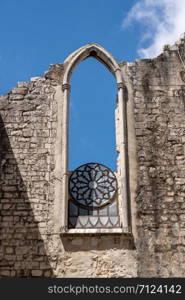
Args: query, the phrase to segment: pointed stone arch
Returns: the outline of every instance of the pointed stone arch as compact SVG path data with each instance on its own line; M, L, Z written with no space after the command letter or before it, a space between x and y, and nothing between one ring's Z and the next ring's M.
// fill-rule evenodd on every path
M119 66L119 65L111 54L106 50L98 44L92 43L82 47L74 52L70 55L67 58L64 62L64 67L66 64L66 70L63 79L63 85L68 84L70 84L70 78L73 71L77 66L78 64L89 57L93 57L99 61L106 66L106 67L113 75L116 79L117 84L119 83L123 83L123 80L121 74L121 70Z
M100 45L93 43L91 43L78 49L68 56L64 62L64 71L62 81L62 89L57 89L56 93L59 100L58 103L58 122L57 131L56 154L56 158L55 177L57 178L55 186L55 194L56 202L54 214L55 216L57 227L62 233L81 233L89 232L91 233L108 232L130 232L128 205L128 190L127 179L128 175L127 168L127 155L126 112L126 97L124 81L122 75L121 69L118 63L112 55ZM117 169L118 191L118 199L120 223L120 229L97 229L81 230L79 229L69 230L67 225L68 205L68 181L69 177L68 166L68 124L70 93L70 80L72 73L79 63L88 58L89 57L93 57L99 61L112 73L116 80L117 86L117 107L115 112L116 116L116 149L119 154L118 158Z

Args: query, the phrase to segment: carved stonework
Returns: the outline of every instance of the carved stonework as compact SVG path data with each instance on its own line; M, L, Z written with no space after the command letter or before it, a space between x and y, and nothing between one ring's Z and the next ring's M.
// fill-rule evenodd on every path
M114 174L110 169L105 166L101 164L95 163L89 163L84 165L83 165L78 168L74 171L70 177L69 182L69 191L71 196L76 203L86 209L98 209L106 205L110 204L114 197L116 193L117 189L117 182L116 178Z
M68 90L70 90L70 84L67 83L62 85L62 89L63 91L67 89Z
M118 89L123 88L125 87L123 83L121 82L119 83L117 83L117 87Z
M118 165L117 169L120 177L123 180L118 180L118 191L119 189L118 198L119 216L120 222L114 221L111 226L119 226L124 232L128 232L128 219L129 215L128 212L127 179L127 169L125 156L127 144L126 135L126 110L123 103L125 86L122 76L121 70L116 60L112 56L112 55L99 45L93 43L82 47L70 55L68 57L64 62L64 66L66 66L63 76L62 86L63 96L63 105L59 105L58 116L58 121L61 117L60 125L57 130L57 143L58 147L57 151L56 164L59 170L61 170L62 183L57 181L55 186L57 197L56 195L55 208L55 216L58 228L67 226L68 206L66 199L69 199L68 188L67 190L68 179L66 175L68 171L67 169L68 153L68 104L70 101L70 96L68 91L70 88L70 81L71 75L75 67L85 59L89 57L89 54L105 65L111 73L115 76L118 91L118 101L117 103L119 112L119 116L117 129L120 128L116 132L116 140L118 144L117 148L119 148L119 156L124 159L118 159ZM86 206L90 204L94 209L94 205L91 205L95 203L94 195L95 189L92 188L98 183L91 180L89 188L92 189L91 197L87 199L90 203L80 203ZM96 200L96 204L101 206L107 203L101 203L105 200L111 200L108 194L108 199L101 198L101 193L104 197L104 191L100 192L96 189L99 198ZM73 192L73 201L77 200L76 199ZM78 191L80 195L82 190ZM94 227L90 228L94 230ZM103 228L101 228L102 233ZM86 188L85 184L84 188Z

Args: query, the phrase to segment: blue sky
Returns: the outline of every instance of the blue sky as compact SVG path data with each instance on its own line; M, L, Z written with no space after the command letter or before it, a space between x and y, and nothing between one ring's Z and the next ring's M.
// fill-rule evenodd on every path
M132 61L141 56L157 55L162 45L158 45L163 33L164 44L170 43L183 30L184 23L184 5L177 0L154 0L127 1L119 0L31 0L0 0L0 95L4 94L16 86L18 81L29 81L31 77L40 76L48 69L50 64L57 63L62 63L69 54L80 47L90 42L98 43L108 50L118 61ZM101 64L92 59L87 59L76 68L71 80L72 85L70 119L69 168L73 169L84 163L95 161L102 163L114 169L116 168L116 160L114 126L114 111L116 94L114 77ZM181 27L173 21L174 13L181 22ZM171 31L167 29L170 21ZM166 42L167 33L169 38Z
M119 60L124 60L134 59L135 55L134 43L137 38L134 34L130 36L121 29L122 20L135 1L111 0L71 0L67 1L61 0L0 0L0 93L3 94L16 85L16 81L21 81L28 80L32 77L42 75L44 71L48 69L50 63L62 62L69 54L78 48L90 42L95 42L99 43L110 51Z

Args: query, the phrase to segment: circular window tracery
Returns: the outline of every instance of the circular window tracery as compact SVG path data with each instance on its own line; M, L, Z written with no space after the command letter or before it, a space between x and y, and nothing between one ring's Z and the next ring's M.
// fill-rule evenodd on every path
M72 198L78 205L83 207L87 209L99 209L110 203L113 199L117 191L117 182L115 174L111 170L105 166L101 164L95 163L88 163L81 166L74 170L69 179L69 191Z

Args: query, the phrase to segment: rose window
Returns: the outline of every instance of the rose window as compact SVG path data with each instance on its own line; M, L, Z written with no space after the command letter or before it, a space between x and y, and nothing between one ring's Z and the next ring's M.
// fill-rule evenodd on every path
M117 182L116 178L114 174L110 169L105 166L101 164L95 163L88 163L77 168L71 175L69 181L69 191L71 196L75 203L84 208L89 209L99 209L111 203L115 196L117 191Z

